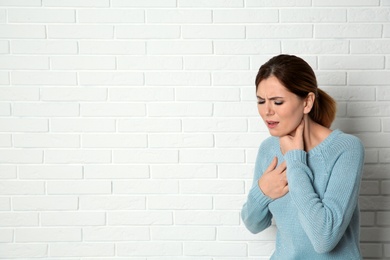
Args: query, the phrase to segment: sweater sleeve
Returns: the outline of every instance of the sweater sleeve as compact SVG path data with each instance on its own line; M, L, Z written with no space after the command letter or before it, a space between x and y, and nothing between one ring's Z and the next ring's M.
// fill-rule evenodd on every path
M253 182L252 186L247 197L247 201L243 206L241 212L241 217L247 229L254 234L262 231L271 225L272 221L272 215L268 208L268 204L273 200L262 192L258 185L258 181L263 173L261 148L260 148L257 156L254 175Z
M287 163L287 175L289 186L290 195L294 204L298 210L301 224L305 232L309 238L315 250L319 253L323 253L331 251L338 243L345 232L350 222L357 205L364 158L364 149L360 141L356 138L351 138L339 146L340 151L335 159L333 167L331 169L329 181L322 199L318 195L313 187L313 174L307 163L307 155L305 151L299 150L293 150L286 153L284 157Z

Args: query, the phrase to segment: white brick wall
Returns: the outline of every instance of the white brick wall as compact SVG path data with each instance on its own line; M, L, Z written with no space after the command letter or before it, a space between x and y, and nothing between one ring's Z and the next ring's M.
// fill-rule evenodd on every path
M65 0L0 0L0 259L98 260L103 259L149 260L239 260L268 259L274 249L275 227L257 235L250 234L241 223L239 212L251 184L257 146L269 135L258 117L253 82L259 66L275 54L288 53L301 56L315 69L320 86L338 100L338 115L333 127L357 135L366 146L366 166L361 191L361 245L365 259L390 259L390 0Z

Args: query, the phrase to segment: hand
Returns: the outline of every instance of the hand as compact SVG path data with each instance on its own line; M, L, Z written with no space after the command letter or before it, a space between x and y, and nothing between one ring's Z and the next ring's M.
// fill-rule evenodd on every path
M276 156L271 163L258 181L259 187L264 194L272 199L276 199L282 197L287 194L289 190L287 181L286 170L286 163L284 162L280 164L280 165L276 167L278 160Z
M279 138L281 150L283 155L289 151L292 150L304 150L304 136L303 138L304 126L305 122L303 118L301 122L293 133L283 136Z

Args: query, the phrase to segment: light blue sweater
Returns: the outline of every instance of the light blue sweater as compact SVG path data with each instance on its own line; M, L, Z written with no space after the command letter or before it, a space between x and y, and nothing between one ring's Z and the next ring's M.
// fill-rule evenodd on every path
M359 247L359 217L358 198L364 160L364 147L358 138L335 129L325 140L307 153L302 150L292 150L283 155L280 150L279 139L275 137L270 137L261 144L257 157L255 168L253 185L248 195L247 201L242 208L241 217L248 230L255 234L271 226L271 219L274 218L277 228L276 245L274 253L271 258L277 260L317 260L326 259L355 260L362 259ZM284 197L273 200L262 193L258 185L258 180L276 155L279 163L285 160L287 164L287 175L289 191Z

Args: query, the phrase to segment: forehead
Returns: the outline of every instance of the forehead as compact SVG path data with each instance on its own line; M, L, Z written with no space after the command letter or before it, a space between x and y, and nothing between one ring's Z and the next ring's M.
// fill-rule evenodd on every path
M257 95L262 97L283 96L293 95L277 78L273 76L271 76L261 81L258 86L257 91Z

